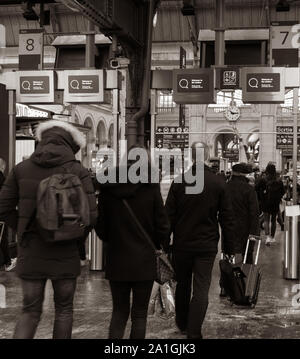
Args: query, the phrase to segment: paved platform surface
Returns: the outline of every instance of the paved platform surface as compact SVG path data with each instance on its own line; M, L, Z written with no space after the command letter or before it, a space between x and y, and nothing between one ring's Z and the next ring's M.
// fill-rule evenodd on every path
M276 236L278 243L270 247L262 246L260 262L263 266L263 276L258 304L255 309L247 309L230 305L228 301L219 297L219 282L218 256L215 264L210 294L210 302L203 330L204 338L300 338L300 304L295 303L296 293L292 291L300 287L299 281L290 281L282 279L283 239L283 234L278 228ZM78 287L75 300L74 323L73 338L95 338L105 339L107 335L109 322L111 314L111 298L108 284L102 272L91 272L85 267L78 282ZM18 278L12 273L0 272L0 282L6 289L6 301L0 301L0 309L0 338L11 338L15 324L20 314L22 297ZM184 338L177 333L173 318L167 318L158 313L148 318L147 339L175 339ZM37 332L36 338L51 338L54 311L52 298L53 294L51 283L48 283L46 293L43 316ZM128 338L128 327L126 334Z

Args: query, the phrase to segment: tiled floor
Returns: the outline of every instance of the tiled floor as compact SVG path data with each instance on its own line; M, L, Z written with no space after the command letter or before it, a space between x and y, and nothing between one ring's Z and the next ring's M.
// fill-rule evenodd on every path
M204 338L300 338L300 306L293 306L292 298L297 294L292 291L294 286L298 285L299 281L289 281L282 279L283 234L278 227L277 237L278 243L270 247L262 246L260 262L263 266L263 276L258 304L255 309L247 309L235 307L231 307L227 300L219 298L219 289L218 284L219 278L218 259L215 264L210 294L210 302L203 330ZM75 303L73 338L106 338L111 312L111 299L108 284L103 278L103 272L90 272L86 267L79 280ZM11 338L16 321L20 313L22 297L19 282L14 273L0 272L0 289L6 287L6 302L0 300L0 338ZM156 339L175 339L182 338L176 331L174 324L174 318L167 318L157 314L148 318L147 338ZM43 317L38 329L36 338L51 338L52 325L54 312L53 308L51 283L48 282L45 301Z

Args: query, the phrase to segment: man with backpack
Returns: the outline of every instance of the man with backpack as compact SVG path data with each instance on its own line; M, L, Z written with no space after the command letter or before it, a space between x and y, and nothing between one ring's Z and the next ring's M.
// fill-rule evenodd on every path
M8 272L14 269L16 265L16 258L11 258L9 248L9 244L7 227L4 222L0 222L0 267L4 265L4 269L7 273ZM4 175L6 168L6 163L4 159L0 157L0 192L5 181L5 175Z
M264 215L264 227L266 238L266 246L276 242L275 238L276 228L276 220L279 210L279 206L282 198L285 192L283 182L277 177L275 164L269 163L266 168L265 176L260 179L256 186L256 191L257 191L261 209ZM271 237L270 234L270 221L271 223Z
M30 339L34 337L42 312L45 286L47 279L51 280L54 291L55 315L53 334L54 339L65 338L71 338L73 314L73 301L76 285L76 279L80 272L80 259L78 249L78 241L84 239L96 221L97 215L96 202L92 182L88 172L75 158L76 153L85 146L85 137L78 129L69 123L54 120L39 124L36 132L36 136L39 143L33 155L13 168L4 185L0 195L0 219L17 231L18 241L18 250L17 273L21 280L23 292L23 311L16 326L14 338Z

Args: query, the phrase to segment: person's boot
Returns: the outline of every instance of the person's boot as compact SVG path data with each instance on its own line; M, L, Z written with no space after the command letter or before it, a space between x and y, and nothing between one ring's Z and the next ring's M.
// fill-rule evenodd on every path
M222 299L223 298L227 296L226 293L225 289L222 287L221 286L221 290L219 295Z

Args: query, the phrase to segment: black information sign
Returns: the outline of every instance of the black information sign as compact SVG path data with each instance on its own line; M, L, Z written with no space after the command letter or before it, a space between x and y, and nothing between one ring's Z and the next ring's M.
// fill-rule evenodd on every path
M50 85L49 76L21 76L20 79L20 94L46 94L50 92Z
M276 149L292 150L293 146L293 127L291 126L277 126L276 129L277 134L276 135ZM298 132L297 136L298 140L298 144L299 144L300 138L300 127L298 127Z
M232 90L241 88L240 87L240 79L239 68L235 67L227 67L229 68L225 68L217 69L216 88L222 90L228 89Z
M215 103L216 100L214 88L214 69L193 69L177 69L173 70L173 98L175 103L182 104L206 104Z
M189 146L189 128L187 127L158 126L157 128L156 141L156 147L162 149L177 149L175 148L181 149L188 148Z
M99 76L95 75L84 75L80 76L76 75L69 75L68 78L69 93L71 94L84 93L98 93L99 91Z
M248 73L246 78L247 84L247 91L250 92L280 92L280 74L278 73Z
M237 149L231 149L223 151L223 157L228 159L230 163L231 162L238 162L239 160L239 150Z
M177 89L178 93L195 93L208 92L209 90L209 75L207 74L180 74L178 75L177 76Z

